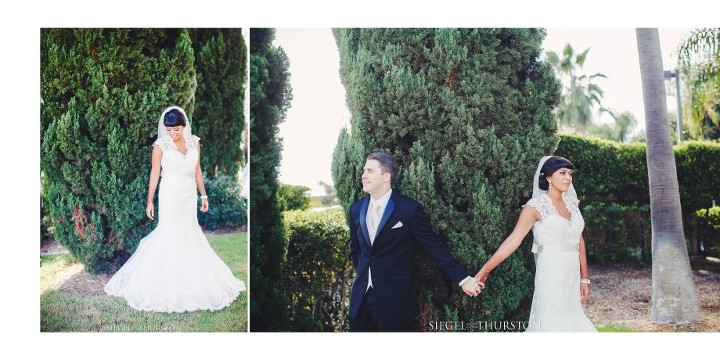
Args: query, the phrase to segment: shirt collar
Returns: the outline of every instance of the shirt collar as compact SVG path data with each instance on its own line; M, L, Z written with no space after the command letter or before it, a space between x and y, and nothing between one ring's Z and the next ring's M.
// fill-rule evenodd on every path
M381 209L384 209L388 202L390 198L392 193L392 189L391 188L388 192L378 199L373 199L371 195L370 202L370 206L371 208L378 204L381 206Z

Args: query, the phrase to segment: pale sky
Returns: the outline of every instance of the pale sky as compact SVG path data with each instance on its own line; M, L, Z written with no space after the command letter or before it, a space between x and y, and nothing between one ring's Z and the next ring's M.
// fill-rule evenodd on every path
M283 138L283 149L279 180L283 183L309 186L315 194L322 194L322 189L317 185L319 181L332 182L330 170L333 152L340 130L344 127L349 127L350 114L345 103L345 90L340 81L338 50L330 29L298 29L278 28L274 45L283 47L289 58L293 99L285 121L280 127L279 136ZM627 111L633 113L638 122L636 132L644 128L644 111L636 41L634 28L593 29L549 28L543 47L561 54L565 44L570 43L577 53L590 48L583 70L585 74L604 73L608 78L595 80L605 92L603 104L620 112ZM659 32L664 69L673 69L676 62L673 53L679 43L689 32L691 28L660 28ZM676 109L675 97L668 97L668 113ZM609 117L597 118L596 122L610 121Z

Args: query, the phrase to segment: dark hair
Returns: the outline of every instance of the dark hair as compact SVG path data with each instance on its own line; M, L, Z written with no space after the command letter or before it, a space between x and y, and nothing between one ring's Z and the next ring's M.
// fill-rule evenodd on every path
M172 109L164 114L163 124L167 127L186 126L186 118L180 110L176 109Z
M559 156L553 156L546 160L543 166L539 175L539 188L543 190L549 190L549 184L546 178L551 176L558 170L562 168L574 169L574 165L570 161L563 157Z
M382 173L389 172L391 175L391 184L396 177L399 167L397 161L390 155L386 153L380 152L376 152L368 155L366 160L375 160L379 162Z

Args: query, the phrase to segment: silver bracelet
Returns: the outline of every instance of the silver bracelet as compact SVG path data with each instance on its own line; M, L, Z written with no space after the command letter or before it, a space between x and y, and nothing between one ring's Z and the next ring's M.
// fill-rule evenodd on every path
M581 278L580 283L588 284L589 286L590 282L591 284L590 279L582 279Z
M208 199L208 196L207 195L204 195L200 196L200 199Z

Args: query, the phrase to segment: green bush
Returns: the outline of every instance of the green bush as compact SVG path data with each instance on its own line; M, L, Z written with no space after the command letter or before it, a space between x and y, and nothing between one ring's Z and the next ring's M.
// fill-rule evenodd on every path
M47 193L45 181L45 177L41 174L41 196L40 201L41 205L40 212L40 238L41 242L48 239L52 238L52 222L49 215Z
M575 164L574 183L581 201L581 209L586 220L586 240L591 258L602 262L630 258L646 264L650 259L650 242L649 191L645 143L624 144L574 135L561 135L561 140L554 154L564 156ZM688 141L674 147L680 188L685 234L690 245L690 254L697 254L699 242L708 235L698 227L697 210L708 207L714 200L720 200L720 187L716 184L720 176L720 143Z
M617 154L617 162L616 172L607 178L606 181L616 183L617 192L612 200L625 205L636 204L644 204L649 205L650 200L649 193L649 188L648 173L646 155L646 147L644 143L624 144L615 143Z
M347 327L347 316L353 273L352 265L347 253L349 238L349 231L342 209L335 209L321 212L307 211L291 211L283 213L288 241L288 253L282 279L282 286L290 300L288 317L291 323L291 331L341 331Z
M683 210L684 213L692 213L699 209L711 207L712 201L720 202L720 142L708 142L686 141L681 145L675 146L675 150L679 184Z
M210 205L208 212L198 212L198 220L200 225L207 230L213 230L227 228L237 228L247 224L247 200L241 196L240 184L230 176L225 175L221 175L214 179L205 178L204 182Z
M153 224L145 215L151 147L157 136L157 121L163 109L171 105L180 105L192 119L195 74L190 37L185 29L41 29L40 82L41 167L46 180L47 206L55 231L55 238L93 273L103 272L120 266L135 250L140 239L152 230Z
M197 86L194 115L193 132L202 139L209 139L202 144L201 161L202 169L208 177L213 178L222 174L236 178L241 166L244 162L244 156L240 145L242 141L241 134L245 127L244 108L245 87L247 79L247 48L240 28L202 28L189 30L195 55L195 66L197 74Z
M706 209L701 209L696 212L700 232L701 239L705 254L716 256L720 256L720 205Z
M251 331L282 331L289 325L286 318L287 300L276 283L281 276L287 250L287 242L282 219L277 200L278 184L278 168L280 164L282 141L277 135L280 123L284 120L292 98L292 91L289 81L289 61L283 49L272 45L275 35L275 29L251 28L250 33L250 134L249 132L251 169L250 176L251 227L250 236L250 275L252 286L250 313Z
M278 193L278 205L282 211L301 210L305 210L311 208L311 199L309 195L310 188L303 186L281 184Z
M584 234L589 258L603 263L621 260L634 260L639 263L646 264L651 261L651 236L650 209L649 205L638 206L634 205L625 206L616 203L598 202L581 204L583 214L586 224Z
M618 155L616 143L607 140L573 135L561 135L559 144L553 155L564 156L576 166L573 172L574 178L574 185L581 200L588 201L617 201L614 197L609 199L608 194L617 194L620 187L616 180L619 173Z

